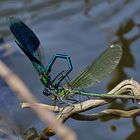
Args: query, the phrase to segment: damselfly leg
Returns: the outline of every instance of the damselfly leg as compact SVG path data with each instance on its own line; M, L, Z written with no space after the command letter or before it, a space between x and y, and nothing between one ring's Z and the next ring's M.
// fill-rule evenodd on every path
M52 86L53 84L56 88L59 87L59 86L62 80L63 81L67 75L71 72L73 68L70 57L67 55L61 54L57 54L53 56L53 57L47 66L46 71L46 72L48 75L51 71L52 67L57 59L65 59L67 62L68 69L66 70L64 70L55 76L55 77L52 81Z

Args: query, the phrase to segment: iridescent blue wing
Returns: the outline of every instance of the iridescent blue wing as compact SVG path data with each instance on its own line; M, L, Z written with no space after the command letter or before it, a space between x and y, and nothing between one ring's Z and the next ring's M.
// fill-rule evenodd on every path
M12 32L16 39L16 42L21 49L28 57L31 61L34 67L39 74L46 71L45 70L45 69L43 65L44 63L44 55L42 49L40 45L40 41L39 40L30 28L29 30L29 27L28 27L21 21L17 18L15 17L9 17L7 21L8 21L11 32Z
M108 76L114 70L118 64L120 60L122 55L122 51L121 46L117 45L113 44L115 45L113 45L105 50L98 58L89 65L73 80L69 83L72 88L85 88L101 82L101 80L102 80Z

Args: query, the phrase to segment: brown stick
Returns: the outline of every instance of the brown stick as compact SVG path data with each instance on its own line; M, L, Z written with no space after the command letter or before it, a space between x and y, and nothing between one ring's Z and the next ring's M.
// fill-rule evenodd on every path
M90 121L97 120L101 117L107 116L105 115L112 116L110 115L124 118L132 118L140 115L140 109L133 109L129 110L125 111L127 110L113 109L108 109L104 110L98 113L92 114L75 114L71 116L73 119L83 121Z

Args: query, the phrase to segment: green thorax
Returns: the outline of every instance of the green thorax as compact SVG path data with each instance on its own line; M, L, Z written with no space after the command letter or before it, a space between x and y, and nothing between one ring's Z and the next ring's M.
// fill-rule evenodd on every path
M67 97L71 92L71 89L70 89L66 87L63 87L65 88L61 88L63 89L61 90L59 95L63 98Z
M41 75L40 73L40 80L46 88L47 87L48 87L50 83L50 79L48 75L46 73L42 73Z

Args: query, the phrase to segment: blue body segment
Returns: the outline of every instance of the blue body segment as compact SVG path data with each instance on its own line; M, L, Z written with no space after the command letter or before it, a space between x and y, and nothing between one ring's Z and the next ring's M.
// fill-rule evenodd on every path
M45 87L45 91L49 92L53 90L53 91L57 91L57 95L62 88L60 85L61 81L65 79L65 78L72 70L73 69L71 61L69 55L59 54L54 55L50 62L48 64L46 68L45 67L44 61L45 57L43 51L43 49L41 48L39 39L37 37L31 29L16 17L11 17L7 19L9 20L8 21L10 29L14 36L16 40L15 41L17 44L21 49L27 56L30 60L34 67L38 73L40 77L41 82L43 83ZM52 80L50 76L50 73L53 65L58 58L63 59L65 59L67 62L68 68L67 70L63 70L61 73L57 74L55 78Z
M12 32L16 39L15 41L17 44L28 57L31 61L33 65L39 74L43 73L44 71L45 73L45 69L43 65L42 66L42 62L40 47L40 42L39 40L33 32L33 31L28 28L24 23L17 18L13 17L11 17L8 19L10 24L9 24L11 32ZM42 56L43 58L43 55Z
M19 19L10 17L9 19L10 23L10 27L11 31L15 37L16 39L16 44L17 42L19 46L20 44L20 48L24 50L24 51L31 56L28 57L32 57L33 56L37 58L38 59L39 59L37 54L36 54L38 47L39 49L40 42L39 40L33 32L32 30L31 30L21 21Z

